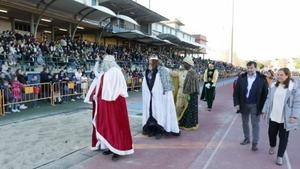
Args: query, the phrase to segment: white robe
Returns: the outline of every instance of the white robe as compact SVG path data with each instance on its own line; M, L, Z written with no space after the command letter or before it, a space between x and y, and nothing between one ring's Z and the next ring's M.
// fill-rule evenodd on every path
M153 117L157 120L158 124L164 128L166 132L180 133L179 132L179 128L177 119L176 110L174 102L172 90L167 92L163 96L163 88L160 77L159 72L158 74L157 72L155 81L152 90L152 113ZM149 113L150 100L151 96L150 91L147 84L145 76L144 77L142 85L143 105L143 120L142 122L143 126L146 124L148 119L150 115Z

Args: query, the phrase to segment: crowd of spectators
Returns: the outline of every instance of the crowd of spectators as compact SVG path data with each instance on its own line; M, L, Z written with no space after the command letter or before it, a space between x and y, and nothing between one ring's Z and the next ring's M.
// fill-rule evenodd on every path
M63 70L63 69L67 69L67 71L73 71L80 67L84 69L91 69L91 66L94 62L96 57L101 56L106 53L115 55L116 59L124 70L129 76L139 74L143 71L147 62L147 56L153 53L158 54L163 64L171 68L178 67L183 58L184 57L170 53L153 51L149 52L148 48L131 48L123 46L115 46L111 45L105 46L102 44L98 44L94 42L88 42L81 39L73 40L68 36L62 36L60 40L56 41L49 41L46 39L41 42L37 42L31 33L25 34L9 31L3 31L0 35L0 61L4 68L11 66L21 67L19 65L27 65L32 68L34 67L47 65L51 69L55 68ZM223 62L216 62L216 67L222 72L233 72L237 70L237 68L230 64ZM199 74L202 74L206 68L208 60L204 60L200 58L196 58L195 61L196 69Z
M104 45L86 41L81 39L73 40L67 36L62 36L60 40L54 42L46 40L39 42L29 33L25 34L9 31L3 31L0 35L0 65L0 89L5 89L5 102L17 102L24 99L24 87L29 85L34 86L34 99L40 98L40 93L45 93L38 83L64 83L57 91L56 102L60 102L70 100L80 99L84 96L89 83L95 76L91 70L97 56L102 57L105 53L114 55L123 70L126 80L136 85L141 82L147 63L148 56L152 54L157 54L164 65L169 68L178 68L184 56L176 55L167 51L159 52L145 48L131 48L124 46L115 46L111 45L105 46ZM222 76L226 77L226 75L235 72L239 72L240 68L234 67L233 65L223 62L213 61ZM195 68L200 77L204 72L208 63L212 61L203 59L199 57L194 59L195 63ZM12 112L17 112L28 107L23 104L11 106ZM75 94L71 97L60 97L60 95L66 95L71 93ZM28 69L42 67L42 71L38 72L34 69ZM70 89L69 82L74 83L74 87ZM26 71L36 72L28 76ZM26 65L30 68L23 68L22 65ZM78 93L84 93L81 95L76 95ZM131 79L135 79L134 83Z

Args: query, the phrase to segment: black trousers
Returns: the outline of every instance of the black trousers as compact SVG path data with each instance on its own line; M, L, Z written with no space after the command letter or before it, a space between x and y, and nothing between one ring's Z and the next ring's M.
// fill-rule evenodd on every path
M279 135L279 146L277 156L282 158L286 150L288 142L289 132L284 127L284 123L278 123L271 120L270 119L268 132L270 145L271 147L275 147L276 145L277 139L277 135Z

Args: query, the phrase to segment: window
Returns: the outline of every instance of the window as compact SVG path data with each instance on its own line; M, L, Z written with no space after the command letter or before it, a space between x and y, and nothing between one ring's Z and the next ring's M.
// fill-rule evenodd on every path
M161 24L158 24L157 27L157 31L162 32L162 28L163 29Z
M162 26L156 23L154 23L153 26L153 28L155 31L162 32L160 29L160 28L163 29L160 27Z
M182 38L184 38L184 34L182 32L178 31L177 32L177 37Z
M119 21L120 26L119 24L120 29L121 28L125 28L125 21L121 19Z
M163 33L169 34L170 32L170 28L169 27L165 27L164 31L166 31Z
M171 29L171 34L173 35L177 34L176 33L174 29Z
M92 0L92 6L97 6L97 0Z
M15 22L15 29L17 30L30 32L30 24L21 22Z

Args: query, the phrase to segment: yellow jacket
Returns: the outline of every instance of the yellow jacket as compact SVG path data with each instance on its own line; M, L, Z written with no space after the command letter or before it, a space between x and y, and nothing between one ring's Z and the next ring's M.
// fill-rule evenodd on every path
M216 86L217 81L219 76L219 73L217 69L215 69L215 72L214 72L212 81L213 85L211 86ZM208 69L206 69L204 75L203 79L205 83L206 82L208 81L207 78L207 73Z

